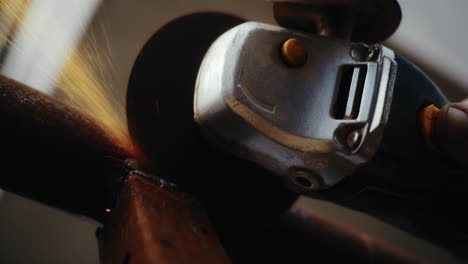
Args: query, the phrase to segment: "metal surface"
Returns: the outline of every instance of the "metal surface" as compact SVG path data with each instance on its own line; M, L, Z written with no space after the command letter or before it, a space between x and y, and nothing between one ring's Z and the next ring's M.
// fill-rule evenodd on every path
M200 68L194 102L195 119L210 140L222 148L237 145L232 151L239 157L251 160L283 177L290 186L301 193L325 189L337 183L353 173L358 166L368 161L377 151L388 115L396 69L392 51L383 47L373 61L356 60L356 57L366 57L368 50L366 46L310 36L273 26L250 22L232 29L217 40L209 50ZM279 50L283 41L294 37L302 40L310 55L305 66L290 69L282 62ZM297 171L308 172L301 175L311 175L307 184L296 184ZM349 133L359 132L359 142L354 142L352 148L348 147ZM354 71L348 80L344 72L348 69ZM342 117L335 113L338 108L344 108ZM363 53L358 56L354 53Z
M314 32L319 35L353 40L353 42L378 43L388 38L395 32L399 25L401 20L401 10L397 0L272 0L274 3L274 15L279 25L289 28L293 28L308 32Z
M2 126L0 137L2 141L2 171L0 177L0 187L8 191L20 194L29 198L63 210L102 222L106 215L105 209L113 205L113 186L125 173L124 160L129 154L115 144L101 127L92 119L65 105L57 100L6 77L0 76L0 122Z
M218 264L231 263L219 241L216 234L202 208L194 199L172 190L168 190L136 175L129 175L125 182L117 204L110 214L110 220L98 234L100 249L101 263L122 263L126 264L133 263L145 264L154 263L168 264L183 263Z

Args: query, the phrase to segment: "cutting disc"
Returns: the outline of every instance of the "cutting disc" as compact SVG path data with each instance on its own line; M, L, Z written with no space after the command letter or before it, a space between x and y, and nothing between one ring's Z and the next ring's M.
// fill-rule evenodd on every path
M193 119L193 100L196 78L202 59L213 41L220 35L229 29L243 22L241 18L220 13L197 13L179 18L162 27L147 42L136 59L128 84L127 99L127 113L130 133L133 139L142 150L152 165L149 169L159 176L169 180L202 199L210 212L214 213L214 218L223 217L222 223L258 220L281 212L290 205L296 196L285 189L279 177L252 163L238 159L225 152L212 148L204 139Z

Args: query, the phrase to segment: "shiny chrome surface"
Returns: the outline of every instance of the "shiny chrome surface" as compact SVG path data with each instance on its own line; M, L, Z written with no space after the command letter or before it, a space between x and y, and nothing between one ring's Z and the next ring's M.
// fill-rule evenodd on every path
M393 51L382 46L368 46L344 42L336 39L312 36L270 25L249 22L232 29L220 37L209 50L199 71L194 102L195 119L208 138L223 149L230 151L243 158L251 160L284 177L286 183L296 190L303 193L324 189L334 185L352 173L357 167L372 158L378 148L388 114L396 68ZM294 37L303 41L308 53L307 62L301 67L291 68L282 61L279 49L284 41ZM369 51L374 51L378 47L378 55L366 60ZM336 115L338 107L343 109L343 115ZM350 80L346 79L346 71L351 71Z

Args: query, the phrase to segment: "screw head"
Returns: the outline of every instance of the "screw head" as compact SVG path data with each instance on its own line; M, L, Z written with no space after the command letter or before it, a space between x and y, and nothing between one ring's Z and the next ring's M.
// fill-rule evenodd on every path
M298 168L293 168L292 167L291 172L295 185L302 191L311 191L323 189L325 187L326 187L323 179L320 175L315 172L308 169Z
M348 135L346 142L346 145L352 150L354 150L357 146L358 148L359 143L361 139L361 134L357 129L349 134Z
M283 43L281 49L281 55L284 61L288 66L293 67L298 67L304 65L307 59L307 52L303 42L300 40L296 38L290 38Z
M380 54L380 48L377 46L373 46L369 48L367 54L366 59L369 61L373 60L377 60Z

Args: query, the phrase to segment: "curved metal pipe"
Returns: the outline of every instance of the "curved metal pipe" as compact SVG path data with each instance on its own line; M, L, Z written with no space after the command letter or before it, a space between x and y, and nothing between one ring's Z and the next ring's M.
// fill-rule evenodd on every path
M101 221L105 215L105 209L112 206L112 190L113 181L121 175L125 176L124 161L128 155L114 143L104 130L92 119L67 106L55 99L4 76L0 75L0 134L2 155L1 160L0 187L8 191L17 193L48 205Z

